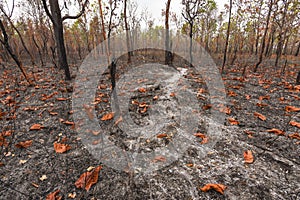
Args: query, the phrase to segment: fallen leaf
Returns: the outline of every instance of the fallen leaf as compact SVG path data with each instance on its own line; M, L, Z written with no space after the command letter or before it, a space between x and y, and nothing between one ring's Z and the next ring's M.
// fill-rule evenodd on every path
M218 192L222 194L224 194L224 190L226 189L226 186L221 184L206 184L204 187L200 188L201 191L206 192L212 189L213 189Z
M72 192L74 193L69 193L68 196L68 198L72 198L72 199L76 198L76 192Z
M67 120L67 121L62 122L67 125L75 125L75 123Z
M259 99L261 101L265 99L268 100L270 99L270 96L268 95L264 96L260 96Z
M138 91L142 93L146 92L146 89L144 88L139 88Z
M29 141L20 142L14 145L18 148L26 148L32 145L32 140L27 140Z
M300 111L300 108L299 107L291 106L286 106L285 109L287 112L296 112Z
M295 121L290 121L290 123L289 124L298 128L300 128L300 123Z
M266 119L267 118L263 115L257 112L254 112L254 116L258 117L260 120L265 121Z
M195 165L193 163L189 163L185 165L188 167L193 167Z
M164 133L163 134L159 134L158 133L157 138L164 138L168 136L168 135Z
M60 200L63 198L60 196L58 196L58 193L61 191L59 189L51 193L46 196L46 200Z
M40 187L39 186L38 184L32 182L31 184L36 188Z
M201 133L195 133L194 136L195 136L202 139L201 144L205 144L208 143L208 138L205 134Z
M94 108L91 106L84 104L83 106L85 110L86 114L87 114L89 119L92 120L94 119L93 110Z
M35 124L31 126L30 129L31 130L39 130L45 127L40 124Z
M212 108L212 104L208 104L203 106L202 107L203 110L207 110L211 108Z
M106 114L100 119L103 121L105 121L113 119L114 115L114 113L112 112L107 114Z
M58 101L63 101L67 100L67 98L61 97L55 99Z
M244 159L245 163L250 164L254 162L254 158L251 150L248 150L244 152Z
M238 121L233 118L228 118L229 123L232 125L237 125L240 123Z
M290 139L291 138L300 140L300 134L298 133L292 133L294 134L289 134Z
M67 144L57 143L55 141L54 146L54 148L57 154L58 153L63 153L71 149L71 146Z
M24 164L29 160L21 160L20 159L19 164Z
M248 101L249 100L251 99L251 95L246 94L245 97Z
M220 111L226 114L230 115L231 113L231 109L228 107L224 107L220 109Z
M99 172L102 168L102 166L98 166L90 172L86 172L81 175L79 179L75 182L75 186L78 188L84 188L88 192L92 185L94 185L98 180L98 176Z
M115 122L114 124L117 125L121 122L123 121L123 119L121 115Z
M233 97L237 96L237 94L233 91L228 91L227 94L228 96Z
M174 92L171 92L170 95L170 97L175 97L176 96Z
M272 133L274 133L278 135L284 135L285 134L284 131L274 128L267 130L267 132Z
M157 156L153 159L153 162L156 162L154 163L159 162L165 162L166 160L166 158L162 156Z
M42 181L46 180L47 178L47 176L46 175L42 175L39 179Z

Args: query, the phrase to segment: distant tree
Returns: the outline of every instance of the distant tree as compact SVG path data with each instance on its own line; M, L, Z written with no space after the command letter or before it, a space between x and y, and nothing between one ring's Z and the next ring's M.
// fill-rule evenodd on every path
M193 30L196 19L198 18L201 13L201 12L200 8L206 4L205 0L182 0L182 4L184 7L182 13L183 18L186 20L189 26L189 32L190 42L189 51L190 59L190 63L192 66L193 59L192 55L193 39Z
M52 23L54 32L57 49L58 59L59 64L60 68L64 69L65 73L66 80L70 80L71 78L70 72L67 59L65 45L64 40L64 36L63 21L67 19L76 19L80 17L83 14L88 3L88 0L84 0L86 1L81 5L81 11L75 16L66 15L62 17L61 10L58 0L49 0L50 12L46 0L42 0L45 11L47 15L50 19Z
M232 8L232 0L230 0L229 9L229 16L228 23L227 32L225 46L223 60L222 68L221 72L223 73L227 57L227 50L229 41L230 31L231 16Z
M166 6L165 19L165 50L166 48L165 55L165 64L167 65L171 64L172 57L171 53L170 42L170 37L169 24L169 20L170 6L171 0L167 0Z
M1 36L0 41L4 47L5 47L9 54L11 56L18 66L25 78L28 82L31 86L32 84L32 83L27 74L20 59L18 57L13 51L9 43L9 40L8 35L6 31L5 27L0 17L0 29L2 34L2 38Z

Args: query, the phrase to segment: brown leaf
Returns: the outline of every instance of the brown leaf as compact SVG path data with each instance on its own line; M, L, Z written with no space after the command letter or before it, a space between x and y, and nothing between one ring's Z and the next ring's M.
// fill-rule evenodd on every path
M58 196L58 193L61 191L59 189L51 193L46 196L46 200L60 200L63 198L60 196Z
M71 146L67 144L57 143L55 141L54 146L54 148L57 154L58 153L63 153L71 149Z
M75 182L75 186L78 188L84 188L87 192L91 187L91 186L98 182L98 176L99 172L102 168L102 166L99 166L95 168L90 172L86 172L81 175L79 179Z
M0 146L6 146L4 147L8 146L8 143L5 138L1 135L0 136Z
M298 128L300 128L300 123L295 121L290 121L290 123L289 124Z
M171 92L170 95L170 97L175 97L176 96L174 92Z
M67 125L73 125L71 126L75 125L75 123L67 120L67 121L62 122Z
M67 100L67 98L61 97L55 99L58 101L63 101Z
M35 124L31 126L30 129L31 130L39 130L45 127L40 124Z
M154 163L159 162L165 162L166 160L166 158L162 156L157 156L153 159L153 162L156 162Z
M251 150L248 150L244 152L244 159L245 163L250 164L254 162L254 158Z
M139 88L138 91L142 93L146 92L146 89L144 88Z
M168 135L164 133L163 134L159 134L158 133L157 138L164 138L168 136Z
M87 114L89 119L92 120L94 119L94 116L92 110L93 112L93 107L85 104L83 106L85 110L86 114Z
M294 134L289 134L289 137L295 139L300 140L300 134L298 133L292 133Z
M208 138L205 134L201 133L195 133L194 136L195 136L202 139L201 144L205 144L208 143Z
M284 131L274 128L267 130L267 132L272 133L274 133L278 135L283 135L286 133Z
M231 109L228 107L224 107L220 109L220 111L226 114L230 115L231 113Z
M106 114L100 119L103 121L105 121L113 119L114 115L114 113L112 112L107 114Z
M207 110L211 108L212 108L212 104L208 104L203 106L202 107L203 110Z
M233 97L237 96L237 94L233 91L228 91L227 94L228 96Z
M224 194L224 190L226 189L226 186L221 184L206 184L204 187L200 188L201 191L206 192L212 189L213 189L218 192L222 194Z
M232 125L237 125L240 123L238 121L233 118L228 118L229 123Z
M254 116L258 117L260 120L265 121L266 119L267 118L263 115L257 112L254 112Z
M251 99L251 95L246 94L245 97L248 101L249 100Z
M265 99L268 100L270 99L270 96L268 95L264 96L260 96L259 99L261 101Z
M32 140L26 140L28 141L20 142L14 145L18 148L26 148L32 145Z
M299 107L291 106L286 106L285 109L287 112L296 112L300 111L300 108Z

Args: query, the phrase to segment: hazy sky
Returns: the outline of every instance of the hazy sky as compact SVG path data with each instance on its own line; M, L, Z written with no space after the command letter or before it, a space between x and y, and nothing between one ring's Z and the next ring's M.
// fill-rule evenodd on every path
M165 9L166 4L166 0L132 0L130 1L135 1L138 3L139 9L140 10L147 8L148 11L152 16L155 20L156 24L160 24L162 25L161 15L162 9ZM179 14L181 14L181 10L182 8L181 1L183 0L171 0L171 12L175 12ZM229 4L229 0L214 0L217 2L218 8L219 10L223 10L223 5L227 3L228 4Z

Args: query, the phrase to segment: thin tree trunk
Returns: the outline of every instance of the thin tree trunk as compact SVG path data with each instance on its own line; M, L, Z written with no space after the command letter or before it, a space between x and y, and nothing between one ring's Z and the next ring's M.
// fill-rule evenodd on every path
M190 64L190 67L192 67L193 58L192 54L193 42L192 35L193 37L193 23L190 23L189 37L190 41L189 51L190 61L189 60Z
M260 53L258 63L257 61L256 65L254 69L254 72L256 72L258 68L261 63L263 58L263 54L265 47L265 39L267 34L270 18L272 10L273 2L273 0L270 0L269 10L268 13L267 18L266 25L263 37L262 36L262 41Z
M166 5L166 9L165 24L165 50L166 48L165 55L165 64L168 65L172 63L170 63L171 59L171 55L172 57L171 53L170 44L169 27L169 13L171 0L168 0Z
M230 0L229 15L228 25L227 30L226 40L225 45L224 54L222 68L221 73L223 73L226 61L227 55L227 50L229 41L230 31L231 18L232 4L232 0Z
M24 76L27 81L30 85L34 85L33 84L29 78L27 74L25 69L24 68L22 63L19 59L18 56L15 55L9 44L9 41L7 33L1 19L0 20L0 28L3 35L3 41L1 38L0 41L4 46L10 55L16 63Z
M300 51L300 42L299 40L297 49L295 55L296 56L298 56Z
M130 63L131 63L131 49L130 44L129 29L127 19L127 0L124 0L124 21L125 25L126 37L127 53L128 58L127 62Z
M103 12L101 0L98 0L99 8L100 15L101 21L102 34L105 47L106 55L107 53L108 65L110 62L109 52L108 45L108 41L105 39L107 39L106 36L105 26Z

